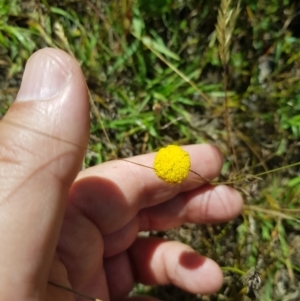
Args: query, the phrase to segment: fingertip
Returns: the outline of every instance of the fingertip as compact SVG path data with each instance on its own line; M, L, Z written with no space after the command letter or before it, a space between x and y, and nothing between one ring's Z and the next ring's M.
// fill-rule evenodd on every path
M201 187L197 190L187 192L186 196L187 204L185 216L187 217L188 222L197 223L219 223L226 222L237 217L241 212L243 208L243 200L241 194L233 188L229 186L223 185L211 186L213 185L208 185Z
M223 165L223 156L220 150L217 146L209 144L197 144L193 145L183 146L184 149L189 152L191 159L192 167L191 165L191 170L206 178L211 180L215 178L219 175ZM195 179L195 175L191 175L190 179ZM199 176L198 177L199 180Z
M201 271L197 271L199 275L198 277L194 277L194 281L190 281L188 289L189 292L195 294L201 294L205 295L212 294L219 290L223 284L223 274L218 264L210 258L204 257L203 264L201 267ZM193 257L203 257L195 252L194 253Z
M214 203L217 207L211 209L211 212L216 214L216 221L219 222L227 221L235 218L240 215L243 209L243 205L244 203L243 199L241 195L237 190L230 186L226 185L217 185L214 189L215 198L217 202Z
M173 241L167 241L157 238L138 238L129 250L130 257L135 269L136 275L136 280L144 284L153 285L161 285L172 284L179 287L184 290L196 294L210 294L215 292L222 286L223 280L222 272L219 266L212 260L204 256L200 255L188 246L182 243Z
M191 293L196 294L210 294L214 293L219 290L223 283L223 275L221 270L217 263L211 259L201 255L191 249L187 249L186 251L183 251L179 257L179 267L177 267L177 272L178 276L174 280L174 284Z

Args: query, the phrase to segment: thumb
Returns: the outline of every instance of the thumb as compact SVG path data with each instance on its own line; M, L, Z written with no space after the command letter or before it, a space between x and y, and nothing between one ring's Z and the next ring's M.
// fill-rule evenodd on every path
M49 269L53 258L64 213L65 203L69 187L80 169L89 137L89 109L87 88L81 71L75 60L62 51L48 48L38 51L28 60L23 77L21 87L16 100L10 108L0 124L0 235L1 239L0 248L0 300L25 300L43 295L46 286Z

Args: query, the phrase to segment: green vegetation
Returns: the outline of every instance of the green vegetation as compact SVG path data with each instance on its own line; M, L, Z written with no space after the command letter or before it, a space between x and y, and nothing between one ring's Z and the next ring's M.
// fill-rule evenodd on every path
M246 206L242 216L228 224L203 226L187 225L162 234L167 237L183 241L216 260L223 267L225 278L224 287L214 296L192 296L172 287L156 288L136 287L139 292L145 291L164 300L252 300L245 295L250 273L256 268L261 273L262 285L257 292L258 300L271 301L279 300L292 301L300 300L300 218L300 178L299 165L275 171L271 171L300 161L300 74L300 22L296 1L284 0L242 0L239 8L236 0L228 6L224 4L218 20L221 0L202 1L192 0L81 0L42 0L38 1L0 0L0 114L4 114L16 95L26 60L33 51L46 46L59 47L77 58L83 69L94 103L94 118L91 125L91 142L86 160L88 166L113 158L116 154L121 158L155 150L170 143L183 144L208 142L218 145L226 158L220 182L229 182L244 193ZM112 144L106 140L99 118L100 116ZM237 17L234 23L225 19L228 15Z

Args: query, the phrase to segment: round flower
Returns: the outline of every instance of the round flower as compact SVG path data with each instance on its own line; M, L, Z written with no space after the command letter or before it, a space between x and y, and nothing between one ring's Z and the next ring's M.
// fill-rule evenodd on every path
M191 165L190 158L189 154L179 146L174 145L170 145L166 147L161 149L160 149L156 155L154 162L154 169L157 176L161 179L168 183L173 184L179 184L187 178Z

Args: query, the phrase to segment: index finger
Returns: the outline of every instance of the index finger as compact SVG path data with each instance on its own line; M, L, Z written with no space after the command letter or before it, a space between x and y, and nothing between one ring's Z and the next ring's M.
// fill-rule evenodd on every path
M152 167L155 155L156 154L153 153L129 158L130 162L121 160L111 161L88 169L81 172L70 190L69 204L74 206L82 212L97 225L102 234L108 234L114 232L122 227L126 224L137 214L140 209L156 205L172 198L179 193L197 188L204 184L200 177L195 174L191 173L188 178L182 184L174 185L169 184L158 178L151 168L146 168L142 165ZM220 151L214 146L205 144L199 145L191 145L183 147L190 155L191 161L191 169L206 178L211 179L215 178L219 173L221 169L223 161Z

